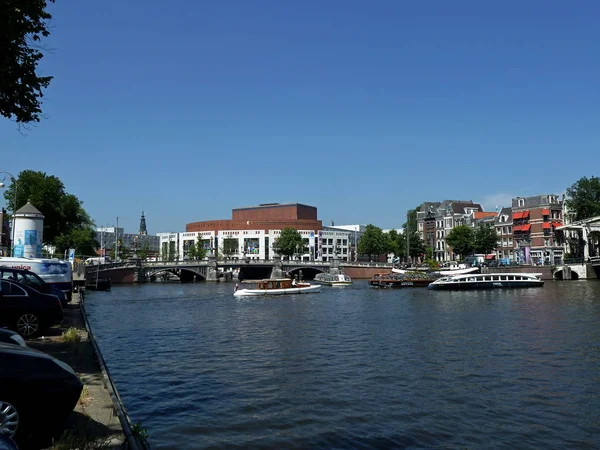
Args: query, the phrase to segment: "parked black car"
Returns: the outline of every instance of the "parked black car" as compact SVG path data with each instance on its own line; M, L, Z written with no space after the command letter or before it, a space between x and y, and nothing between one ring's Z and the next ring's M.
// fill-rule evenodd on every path
M77 404L83 387L82 383L71 367L63 362L45 353L26 347L0 343L0 432L13 437L19 446L32 440L51 435L57 426L61 425Z
M63 291L50 284L45 281L37 274L26 269L13 268L9 267L0 267L0 279L6 279L15 281L29 286L38 291L43 293L56 295L60 300L63 308L68 304L69 300Z
M26 344L22 337L16 332L5 328L0 328L0 343L7 343L19 345L26 346Z
M15 443L14 440L7 435L0 433L0 450L18 450L18 448Z
M11 280L0 280L0 326L5 326L14 330L25 337L31 337L37 334L41 331L53 325L60 325L63 318L63 309L60 301L58 297L54 295L42 293L30 287Z

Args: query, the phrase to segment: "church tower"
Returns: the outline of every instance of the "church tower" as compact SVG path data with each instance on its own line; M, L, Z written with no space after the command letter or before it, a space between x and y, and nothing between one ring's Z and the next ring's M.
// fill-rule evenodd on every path
M145 218L144 212L142 210L142 213L140 221L139 232L138 234L141 235L147 235L146 219Z

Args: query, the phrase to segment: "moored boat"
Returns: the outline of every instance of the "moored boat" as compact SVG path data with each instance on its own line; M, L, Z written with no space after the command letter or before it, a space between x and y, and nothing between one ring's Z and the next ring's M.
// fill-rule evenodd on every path
M373 287L382 288L392 288L415 287L426 287L440 276L428 273L408 273L402 274L391 272L388 273L381 273L375 274L371 280L369 280L369 285Z
M319 273L314 277L314 281L318 283L335 287L346 286L352 285L353 283L350 277L343 274L339 274Z
M434 273L440 275L446 276L472 273L479 272L480 269L477 267L468 267L463 264L457 266L453 266L446 268L443 267L438 270L432 270L428 268L404 269L391 269L395 273L404 274L417 272L428 273Z
M256 285L255 288L250 288L238 289L237 283L234 293L235 297L244 296L277 295L296 294L318 292L322 289L320 285L313 285L309 283L299 282L285 278L280 279L267 279L256 281Z
M537 273L487 273L483 274L467 274L443 277L436 280L427 287L433 290L462 290L483 289L508 288L542 287L544 283L540 278L541 274Z

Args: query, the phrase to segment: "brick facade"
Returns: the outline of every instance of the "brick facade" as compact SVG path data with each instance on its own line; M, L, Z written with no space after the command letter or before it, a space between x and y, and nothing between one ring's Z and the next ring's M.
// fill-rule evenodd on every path
M186 224L186 232L214 231L231 230L252 230L261 229L266 231L273 230L280 230L286 228L294 228L298 230L318 230L322 229L322 221L317 219L317 207L300 204L269 204L255 207L241 208L232 209L232 219L194 222Z

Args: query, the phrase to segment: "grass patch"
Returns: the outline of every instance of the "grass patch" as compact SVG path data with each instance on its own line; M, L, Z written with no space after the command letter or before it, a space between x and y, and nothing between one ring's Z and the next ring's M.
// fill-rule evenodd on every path
M62 340L65 342L69 343L73 343L73 344L81 342L82 338L82 335L79 329L72 327L62 333Z
M106 439L89 439L86 437L77 436L72 430L66 430L60 438L60 439L55 442L51 448L51 450L71 450L75 449L80 450L106 450L110 449L110 440Z

